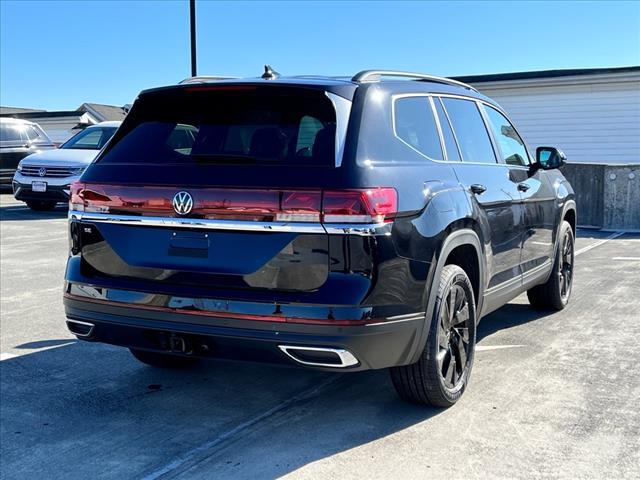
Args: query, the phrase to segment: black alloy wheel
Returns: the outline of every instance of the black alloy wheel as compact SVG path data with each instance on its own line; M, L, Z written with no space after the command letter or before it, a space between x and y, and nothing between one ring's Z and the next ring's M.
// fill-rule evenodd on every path
M442 304L439 317L438 340L439 351L437 356L440 374L445 387L454 392L460 389L463 380L466 376L469 365L470 337L469 330L474 327L470 325L471 318L469 312L469 300L463 288L457 284L453 284Z
M393 384L400 397L408 402L444 407L450 407L460 399L468 384L473 363L476 335L476 312L473 287L464 269L457 265L444 265L437 283L432 286L438 291L431 319L427 319L429 331L424 350L416 363L391 368L390 371Z
M568 304L573 287L575 254L574 232L571 226L567 221L563 221L560 227L553 267L546 282L543 284L535 286L527 291L527 295L531 305L536 309L545 310L562 310Z

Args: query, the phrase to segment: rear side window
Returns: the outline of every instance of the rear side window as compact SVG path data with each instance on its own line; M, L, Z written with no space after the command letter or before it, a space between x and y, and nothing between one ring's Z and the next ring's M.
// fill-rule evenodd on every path
M138 101L125 122L98 162L103 163L135 163L158 164L177 163L181 164L218 163L293 165L335 165L336 114L332 103L322 91L270 87L230 86L221 88L193 87L175 91L150 94Z
M0 141L15 142L20 142L21 140L20 126L2 123L0 126Z
M472 101L459 99L447 98L443 98L442 100L450 120L458 142L462 156L462 160L466 162L492 163L496 163L496 159L488 132L476 103Z
M394 105L394 123L395 135L405 143L415 150L430 158L439 160L443 160L443 155L439 137L432 109L428 97L422 96L417 96L413 97L405 97L396 99Z
M503 159L506 164L518 166L528 165L529 161L525 145L523 141L513 126L506 117L492 107L486 106L485 110L487 113L494 136L499 146Z

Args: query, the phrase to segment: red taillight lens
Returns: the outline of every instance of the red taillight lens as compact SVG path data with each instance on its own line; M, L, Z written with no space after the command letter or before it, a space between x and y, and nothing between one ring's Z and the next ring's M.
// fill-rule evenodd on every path
M321 192L317 191L282 191L281 195L280 210L276 216L276 221L320 222L321 214Z
M84 184L77 181L72 183L70 188L69 209L72 211L84 211L84 198L83 200L82 195L84 188Z
M397 191L392 188L373 188L364 190L332 191L324 191L323 196L323 222L328 223L378 223L389 221L397 212Z

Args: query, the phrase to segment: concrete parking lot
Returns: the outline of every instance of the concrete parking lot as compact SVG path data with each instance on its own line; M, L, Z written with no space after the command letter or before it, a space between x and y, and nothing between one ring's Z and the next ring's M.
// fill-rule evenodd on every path
M345 374L321 373L286 367L209 361L190 371L158 371L136 362L126 349L78 341L66 331L61 296L67 246L66 209L36 214L4 193L0 197L1 303L1 432L0 475L3 479L136 478L375 478L640 478L640 235L579 230L573 299L566 310L551 315L530 310L524 296L484 319L479 328L479 343L471 384L462 401L447 411L403 404L396 396L386 371Z

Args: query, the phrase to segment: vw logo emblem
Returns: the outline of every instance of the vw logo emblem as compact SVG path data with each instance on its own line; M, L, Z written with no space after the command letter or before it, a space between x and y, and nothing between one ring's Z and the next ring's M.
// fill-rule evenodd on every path
M38 172L40 177L44 177L46 175L47 171L45 167L41 167Z
M192 209L193 205L193 200L192 195L185 191L182 191L175 194L173 198L172 203L174 210L180 215L185 215L189 213Z

